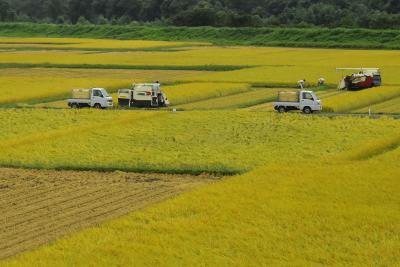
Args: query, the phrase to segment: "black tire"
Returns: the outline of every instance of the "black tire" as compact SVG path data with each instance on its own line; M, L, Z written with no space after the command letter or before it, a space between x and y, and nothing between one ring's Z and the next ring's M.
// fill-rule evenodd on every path
M277 111L280 113L285 113L286 112L286 108L283 106L281 106L277 108Z
M98 109L102 109L102 108L101 104L97 103L94 105L94 108Z
M71 106L72 109L78 109L79 107L80 106L76 103L72 103Z
M303 113L306 114L311 114L312 113L312 109L309 107L304 107L303 109Z

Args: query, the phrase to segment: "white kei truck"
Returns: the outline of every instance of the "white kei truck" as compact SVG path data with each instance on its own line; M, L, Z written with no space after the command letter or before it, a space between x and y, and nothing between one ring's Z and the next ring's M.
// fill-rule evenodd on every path
M293 110L299 110L306 114L310 114L316 111L322 111L322 106L321 101L313 91L309 91L301 90L303 91L289 92L278 92L278 102L273 103L274 109L280 113L284 113Z
M143 84L134 84L132 89L122 89L118 90L118 103L119 107L145 107L149 108L166 107L169 105L169 101L165 93L161 91L160 84L158 83L147 83Z
M104 88L93 88L91 89L76 89L72 90L72 98L67 100L68 106L72 108L92 107L99 109L113 108L113 99Z

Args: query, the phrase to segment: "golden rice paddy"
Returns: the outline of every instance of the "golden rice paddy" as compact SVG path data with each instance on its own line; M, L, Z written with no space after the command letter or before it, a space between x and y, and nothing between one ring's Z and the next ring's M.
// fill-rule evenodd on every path
M250 47L219 47L204 43L101 40L66 38L0 38L0 147L0 246L0 266L118 266L219 266L310 265L397 266L400 261L399 195L400 121L393 116L374 118L354 116L350 112L400 112L399 51L383 51ZM65 100L73 88L105 87L113 94L119 88L130 88L133 83L152 82L159 80L175 111L170 108L155 110L119 110L67 109ZM307 89L316 90L326 111L350 114L328 116L273 113L272 104L279 90L296 90L296 82L305 77ZM335 71L335 67L380 67L384 86L356 92L337 91L335 86L343 74ZM115 66L149 66L155 70L123 70ZM195 71L193 65L203 69L211 65L222 66L220 71ZM327 87L315 87L319 77L326 78ZM51 68L37 68L41 64L56 64ZM90 69L90 65L101 65L102 69ZM238 66L248 67L238 70L228 70Z

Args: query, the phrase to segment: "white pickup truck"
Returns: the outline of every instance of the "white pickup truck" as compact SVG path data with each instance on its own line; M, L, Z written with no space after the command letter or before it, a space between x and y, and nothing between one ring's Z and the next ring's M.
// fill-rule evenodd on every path
M316 111L321 111L322 109L321 101L313 91L307 91L301 90L303 91L291 92L279 92L278 97L278 101L273 104L275 110L281 113L287 112L293 110L300 110L306 114L310 114Z
M72 98L67 100L68 106L72 108L91 107L100 109L111 108L113 107L113 101L112 97L108 94L106 90L102 88L94 88L90 89L74 89L72 92Z

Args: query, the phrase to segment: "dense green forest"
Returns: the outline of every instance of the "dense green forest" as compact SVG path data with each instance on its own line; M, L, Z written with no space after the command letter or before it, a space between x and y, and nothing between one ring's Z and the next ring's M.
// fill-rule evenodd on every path
M227 26L231 27L260 26L298 26L302 27L313 26L338 27L385 28L400 28L400 0L259 0L121 0L0 0L0 21L13 21L36 22L67 24L134 24L149 23L162 25L191 26Z

